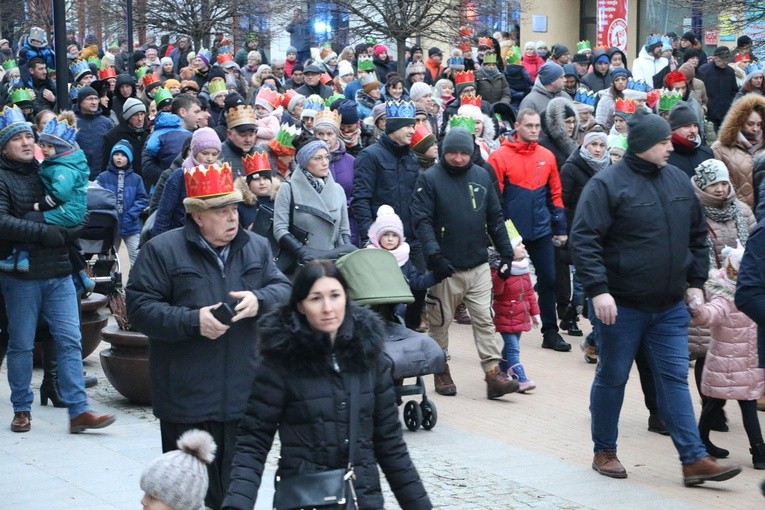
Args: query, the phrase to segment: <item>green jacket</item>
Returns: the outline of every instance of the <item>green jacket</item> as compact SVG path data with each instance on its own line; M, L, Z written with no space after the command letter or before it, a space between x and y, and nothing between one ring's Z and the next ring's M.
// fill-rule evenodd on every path
M40 172L40 177L44 184L46 195L40 204L46 223L70 228L81 225L84 220L87 208L87 191L90 172L85 153L79 149L73 152L50 159L46 159L41 163Z

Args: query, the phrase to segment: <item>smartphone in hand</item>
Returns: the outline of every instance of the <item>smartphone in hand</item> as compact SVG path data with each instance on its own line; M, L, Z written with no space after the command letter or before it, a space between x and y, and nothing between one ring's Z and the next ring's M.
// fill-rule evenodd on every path
M211 310L212 316L222 324L226 325L230 325L233 318L236 314L235 308L239 303L239 301L236 301L232 303L223 303L217 308Z

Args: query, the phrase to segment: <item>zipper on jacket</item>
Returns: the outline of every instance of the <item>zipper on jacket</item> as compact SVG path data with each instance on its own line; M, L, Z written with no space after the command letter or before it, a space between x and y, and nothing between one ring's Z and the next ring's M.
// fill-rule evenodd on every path
M335 354L334 351L331 355L332 368L336 373L340 373L340 367Z

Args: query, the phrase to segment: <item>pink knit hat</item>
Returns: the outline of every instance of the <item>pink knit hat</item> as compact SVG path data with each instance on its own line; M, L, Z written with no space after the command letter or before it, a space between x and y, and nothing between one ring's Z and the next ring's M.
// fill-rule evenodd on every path
M221 150L222 146L219 136L212 128L206 127L197 129L193 134L190 146L193 157L203 150L213 148L219 151Z
M385 45L381 44L376 44L373 49L374 55L376 57L383 53L387 53L388 51L387 47Z
M368 233L368 237L370 241L374 246L379 248L379 240L382 235L388 232L395 232L400 238L402 244L405 240L403 228L403 223L392 207L388 205L381 205L377 212L377 219L370 227Z

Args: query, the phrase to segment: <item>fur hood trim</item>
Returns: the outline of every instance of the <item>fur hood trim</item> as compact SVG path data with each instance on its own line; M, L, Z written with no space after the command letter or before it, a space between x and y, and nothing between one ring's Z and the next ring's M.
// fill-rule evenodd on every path
M733 302L734 300L736 285L735 283L727 279L726 269L722 268L723 269L714 269L709 272L708 280L705 284L705 290L707 295L707 299L710 300L715 296L721 296L730 301Z
M752 111L757 109L765 119L765 97L758 94L746 94L732 104L721 125L718 136L718 142L724 146L733 146L737 144L738 140L738 135Z
M384 326L378 316L370 310L349 304L346 310L345 319L338 332L333 347L327 334L317 332L311 329L302 315L284 306L264 316L259 323L258 330L260 345L260 353L263 357L277 362L299 373L315 376L330 373L332 368L330 355L334 354L341 369L353 372L364 372L375 366L383 352L383 336Z
M235 179L234 184L235 189L239 190L242 194L243 202L247 205L253 205L257 203L257 197L249 188L246 182L246 176L240 176Z
M543 127L552 141L554 143L569 154L573 153L578 147L576 136L579 130L579 123L576 106L571 99L562 97L557 97L549 101L545 111L545 118L543 123ZM573 137L569 137L566 132L565 117L565 107L567 106L574 112L574 116L576 123Z

